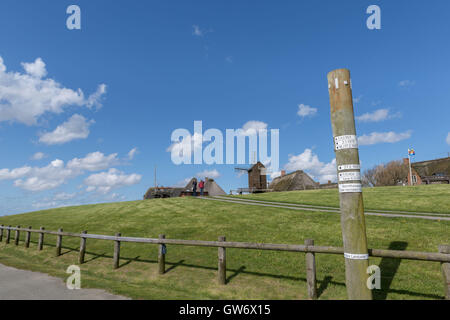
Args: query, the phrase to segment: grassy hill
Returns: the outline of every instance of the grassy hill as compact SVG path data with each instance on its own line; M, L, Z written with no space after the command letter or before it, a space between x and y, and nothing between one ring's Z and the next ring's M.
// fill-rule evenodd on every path
M276 208L251 206L188 198L177 198L69 207L4 217L0 217L0 224L36 228L43 226L48 230L56 230L61 227L68 232L87 230L91 233L112 235L120 231L123 236L154 237L164 233L167 238L205 240L215 240L223 234L230 241L302 244L306 238L313 238L317 245L342 246L340 216L334 213L302 212ZM229 283L224 287L216 283L217 249L169 245L166 258L168 272L162 276L157 275L157 245L121 243L121 267L117 270L112 269L113 242L87 239L86 263L82 265L82 287L99 288L137 299L307 299L304 254L232 249L227 249L227 275ZM366 217L369 247L383 249L400 249L436 252L439 244L450 243L450 222L413 219L374 217ZM439 263L371 258L370 264L381 265L383 290L374 292L376 299L443 299L442 279ZM25 249L22 241L19 246L0 244L0 263L20 268L43 272L66 279L65 271L69 265L77 263L79 239L63 238L63 256L54 258L56 237L46 235L44 251L36 251L37 234L33 234L31 248ZM382 204L379 209L395 209L413 211L449 211L448 185L428 188L382 188L364 192L369 207ZM345 299L344 257L334 255L317 255L317 271L320 299ZM336 190L323 190L310 192L275 193L260 196L271 200L330 205L338 205ZM411 201L415 196L421 201Z

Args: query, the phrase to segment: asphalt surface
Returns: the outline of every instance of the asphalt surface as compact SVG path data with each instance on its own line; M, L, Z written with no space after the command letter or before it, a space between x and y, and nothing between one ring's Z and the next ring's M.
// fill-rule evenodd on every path
M0 300L125 300L129 298L110 294L105 291L97 289L87 289L71 290L67 289L65 282L61 279L49 276L45 274L17 269L5 266L0 263ZM82 284L82 274L81 276L81 286Z
M205 200L226 202L247 205L270 207L279 208L302 211L309 211L331 213L335 213L340 214L339 209L330 207L316 206L295 204L276 202L260 201L247 199L224 197L219 196L215 197L199 197ZM442 221L440 220L450 221L450 215L431 213L425 213L405 212L401 212L395 213L395 211L384 211L382 212L365 212L365 215L371 216L375 216L393 218L401 218L422 219L429 220Z

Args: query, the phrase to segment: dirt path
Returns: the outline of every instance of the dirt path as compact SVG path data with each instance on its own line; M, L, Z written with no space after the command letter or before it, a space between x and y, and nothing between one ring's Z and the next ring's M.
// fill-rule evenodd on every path
M328 207L324 207L304 205L284 203L260 201L247 199L243 199L222 197L199 197L205 200L226 202L247 205L270 207L279 208L302 211L311 211L318 212L335 213L340 214L339 209ZM441 220L450 221L450 216L439 216L439 214L427 213L410 213L406 214L400 213L394 213L392 211L388 211L393 213L374 212L365 212L365 215L372 216L376 216L394 218L407 218L416 219L435 220L439 221Z
M65 282L61 279L40 273L16 269L0 264L0 300L123 300L128 298L110 294L102 290L94 289L89 289L71 290L67 289Z

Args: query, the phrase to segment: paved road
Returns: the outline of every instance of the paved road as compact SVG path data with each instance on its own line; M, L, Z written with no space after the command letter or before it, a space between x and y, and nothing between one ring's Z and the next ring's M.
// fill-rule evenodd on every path
M69 290L62 279L51 277L45 274L35 272L20 270L0 264L0 300L123 300L127 298L110 294L102 290L94 289Z
M270 207L288 209L292 210L307 211L322 212L331 213L335 213L340 214L339 209L328 207L323 207L284 203L271 202L251 200L249 199L234 198L220 197L199 197L205 200L226 202L247 205ZM408 218L415 219L436 220L440 221L441 220L450 221L450 216L435 216L435 214L429 213L419 214L421 213L413 213L403 214L393 213L371 212L365 212L365 215L374 216L386 217L391 218Z

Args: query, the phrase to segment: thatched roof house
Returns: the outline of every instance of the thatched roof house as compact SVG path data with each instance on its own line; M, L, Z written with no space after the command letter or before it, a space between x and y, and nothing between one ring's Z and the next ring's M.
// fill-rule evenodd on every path
M209 178L205 178L204 181L205 181L205 185L204 189L205 195L212 196L226 195L226 192L216 183L214 179ZM189 182L184 189L184 193L188 193L193 192L193 183L195 178L192 178ZM198 194L200 192L200 188L198 186L199 181L200 183L200 179L197 179L197 190Z
M319 189L320 184L316 182L307 174L303 170L299 170L286 175L283 170L281 176L274 179L269 186L269 189L276 191L291 191L298 190Z

